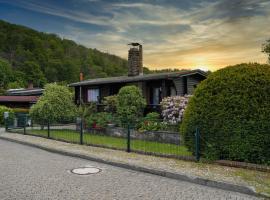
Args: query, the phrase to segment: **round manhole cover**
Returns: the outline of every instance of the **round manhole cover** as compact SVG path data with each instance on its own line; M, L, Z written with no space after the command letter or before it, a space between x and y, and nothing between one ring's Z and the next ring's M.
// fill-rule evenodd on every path
M70 171L72 172L72 173L80 175L86 175L99 173L101 170L99 168L91 167L82 167L80 168L76 168Z

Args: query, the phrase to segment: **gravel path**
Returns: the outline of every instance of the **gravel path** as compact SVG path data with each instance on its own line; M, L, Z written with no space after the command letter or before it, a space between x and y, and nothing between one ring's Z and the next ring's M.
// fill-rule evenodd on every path
M132 171L107 165L69 157L51 153L38 149L18 144L0 140L0 199L5 200L18 199L22 200L57 199L93 199L97 200L114 199L119 199L123 200L128 199L187 199L255 199L257 198L245 195L197 185L185 182L182 182L161 177ZM81 176L68 172L75 167L94 166L103 170L95 175Z

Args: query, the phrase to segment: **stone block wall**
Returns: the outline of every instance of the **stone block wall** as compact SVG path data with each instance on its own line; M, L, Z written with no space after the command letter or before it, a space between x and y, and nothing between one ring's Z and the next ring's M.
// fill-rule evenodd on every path
M166 143L180 145L181 143L181 137L179 133L177 132L157 131L151 131L139 132L135 130L131 130L130 135L131 135L131 139L137 139L149 141L153 141L162 143ZM91 129L87 132L115 137L126 138L127 138L127 129L119 127L107 127L106 129L101 130L97 130Z

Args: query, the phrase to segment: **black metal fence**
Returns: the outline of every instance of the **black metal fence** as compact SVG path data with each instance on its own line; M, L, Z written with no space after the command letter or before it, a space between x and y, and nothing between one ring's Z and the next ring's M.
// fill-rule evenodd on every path
M157 120L145 120L130 124L107 124L104 126L92 126L86 121L79 118L72 120L59 123L38 123L30 119L28 115L22 114L18 114L13 117L7 118L5 122L7 131L47 138L66 142L114 149L145 154L190 160L194 160L198 161L202 158L209 160L229 160L269 165L270 145L270 123L261 122L241 121L240 126L233 121L225 126L222 122L213 120L211 126L207 125L208 129L204 127L192 127L194 133L182 137L179 132L179 127L167 124Z
M138 130L138 125L122 124L121 127L113 125L109 125L106 127L88 127L86 123L79 118L69 121L58 123L37 123L31 120L28 115L18 115L15 117L6 119L6 128L8 132L13 132L23 134L47 138L66 142L107 148L152 155L190 160L199 160L199 132L194 133L193 139L197 141L196 154L194 155L186 148L180 135L178 128L172 127L168 127L170 131L164 130L153 131L145 130ZM177 131L178 132L172 132L172 130Z

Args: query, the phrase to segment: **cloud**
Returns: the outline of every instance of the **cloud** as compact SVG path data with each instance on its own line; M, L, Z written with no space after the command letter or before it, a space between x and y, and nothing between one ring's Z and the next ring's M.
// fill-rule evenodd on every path
M93 24L100 25L108 25L108 20L110 20L110 18L105 16L97 16L90 13L82 12L79 10L74 10L66 9L63 7L58 7L50 5L44 3L28 1L22 2L21 0L19 3L15 1L6 1L6 3L15 5L22 8L33 11L37 12L54 16L62 17L67 19L83 23Z
M76 41L81 44L115 54L116 54L126 59L128 47L125 45L130 42L135 41L143 43L144 51L144 61L145 65L153 68L162 67L172 67L195 68L199 66L207 66L212 69L222 67L226 65L252 61L261 62L266 62L266 57L260 52L262 43L269 38L270 26L270 0L251 0L187 1L167 1L163 0L155 1L136 1L136 3L129 1L113 1L89 0L73 1L72 7L62 6L36 1L27 0L29 1L9 1L8 3L33 11L60 17L77 22L84 23L87 25L73 24L67 24L62 32L58 33L62 36ZM97 29L97 27L107 27Z

